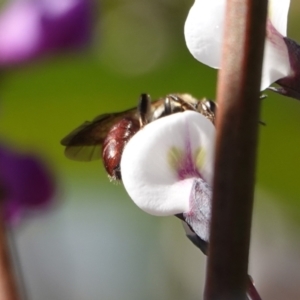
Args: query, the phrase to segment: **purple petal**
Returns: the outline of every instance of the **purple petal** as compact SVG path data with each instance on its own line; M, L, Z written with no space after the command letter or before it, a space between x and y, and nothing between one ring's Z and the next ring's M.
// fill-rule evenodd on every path
M52 176L49 175L49 172L39 159L33 155L27 154L21 154L13 152L5 148L1 147L0 150L0 180L4 194L4 217L6 221L13 224L17 223L20 219L28 210L41 209L49 206L54 193L54 184Z
M286 96L300 100L300 45L291 39L287 38L284 38L284 40L288 50L290 65L291 65L292 73L291 75L283 78L275 82L282 87L279 88L273 88L275 87L269 88L272 90L285 96Z
M212 189L203 179L199 178L195 178L192 185L190 197L189 202L190 200L190 209L187 213L183 213L183 217L186 223L190 225L193 230L202 240L207 242L209 239L209 231L211 216L212 193Z
M91 36L92 20L92 0L22 0L14 0L5 7L0 16L0 64L5 65L9 65L23 62L45 54L61 50L81 47L89 41Z
M46 6L43 5L41 12L41 23L42 33L44 38L42 48L46 51L80 47L87 44L91 38L92 26L92 0L69 0L70 4L68 8L59 13L49 13ZM62 1L60 0L56 0L53 2Z

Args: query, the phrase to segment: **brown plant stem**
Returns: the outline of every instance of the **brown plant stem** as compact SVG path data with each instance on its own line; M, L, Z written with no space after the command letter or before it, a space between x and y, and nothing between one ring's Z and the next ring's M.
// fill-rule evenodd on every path
M256 147L257 148L260 103L259 98L267 9L267 0L227 0L225 28L221 69L218 80L217 101L219 106L216 123L217 131L214 173L211 230L208 259L206 284L204 300L245 300L247 284L247 274L251 223L255 176Z
M250 300L262 300L256 289L251 277L248 275L247 291L247 295Z
M14 272L9 251L8 243L6 235L6 228L5 223L3 217L3 207L4 206L0 205L0 211L1 209L0 218L0 300L18 300L19 298L16 281ZM3 194L0 189L0 200Z

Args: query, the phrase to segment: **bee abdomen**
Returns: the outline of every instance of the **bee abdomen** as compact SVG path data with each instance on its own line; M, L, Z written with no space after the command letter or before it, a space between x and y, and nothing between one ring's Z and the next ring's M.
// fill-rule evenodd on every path
M102 154L103 162L106 170L108 174L112 180L121 180L121 176L120 163L123 150L126 144L130 139L140 128L138 120L134 119L124 118L112 126L107 135L103 143Z

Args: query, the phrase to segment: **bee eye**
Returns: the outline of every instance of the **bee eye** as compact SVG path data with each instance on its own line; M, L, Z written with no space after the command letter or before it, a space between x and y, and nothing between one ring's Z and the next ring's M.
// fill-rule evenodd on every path
M216 106L215 102L210 100L207 100L202 104L203 110L210 111L214 113L215 113L216 110Z
M206 111L209 109L209 103L208 105L206 101L205 103L202 104L202 108L205 112Z
M216 111L217 106L216 103L210 100L208 101L210 110L215 113Z

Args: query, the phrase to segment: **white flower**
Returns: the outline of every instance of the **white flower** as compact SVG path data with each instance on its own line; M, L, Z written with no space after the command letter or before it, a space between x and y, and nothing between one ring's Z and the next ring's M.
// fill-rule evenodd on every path
M290 47L286 37L288 8L289 10L290 0L270 0L269 5L263 66L261 86L261 90L265 89L271 84L282 78L291 78L298 83L291 83L290 79L288 83L277 83L288 89L295 89L295 85L300 91L299 82L299 77L295 78L295 73L299 72L299 51L300 47ZM194 4L191 8L186 21L184 30L187 47L193 56L202 63L214 68L219 68L220 66L222 39L224 27L225 10L226 0L196 0ZM295 63L291 58L297 51L298 59ZM294 94L289 96L296 97Z
M161 118L147 125L133 136L126 146L122 155L121 165L122 179L125 187L129 195L138 207L150 214L161 216L183 214L184 220L191 226L198 236L204 240L208 241L208 230L210 215L213 158L215 129L212 123L199 113L191 111L186 111Z

